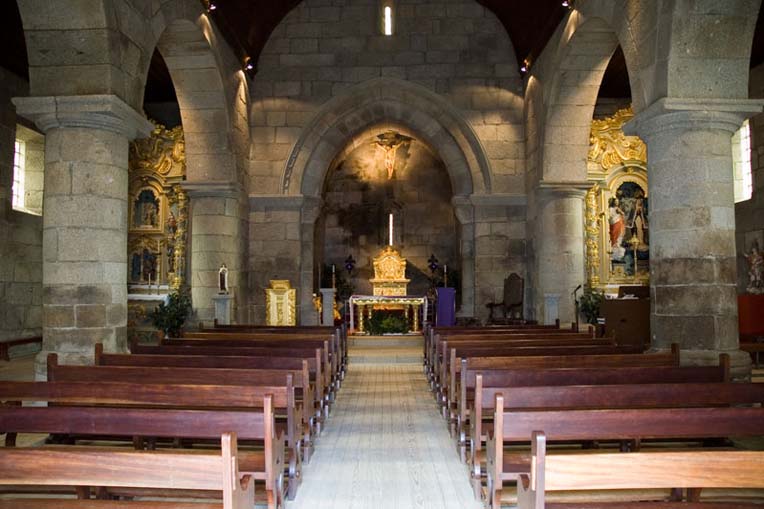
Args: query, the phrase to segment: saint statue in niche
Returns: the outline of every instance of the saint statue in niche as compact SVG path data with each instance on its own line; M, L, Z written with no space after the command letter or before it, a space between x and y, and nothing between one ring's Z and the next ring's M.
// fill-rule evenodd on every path
M222 264L219 270L219 294L228 294L228 270L226 264Z
M139 193L134 205L133 223L135 227L151 227L155 228L159 226L159 202L152 190L145 189Z
M624 214L619 205L618 201L615 197L611 197L609 201L609 234L612 254L611 256L613 260L621 260L625 253L625 249L621 246L625 231Z
M622 267L624 275L635 275L635 264L640 266L639 271L647 270L645 265L649 258L649 240L648 201L643 188L639 184L632 182L623 182L616 190L616 196L610 199L608 203L608 213L610 229L611 259L614 267Z
M155 253L153 253L148 249L144 247L142 254L142 279L146 281L157 281L157 266L156 268L157 257Z

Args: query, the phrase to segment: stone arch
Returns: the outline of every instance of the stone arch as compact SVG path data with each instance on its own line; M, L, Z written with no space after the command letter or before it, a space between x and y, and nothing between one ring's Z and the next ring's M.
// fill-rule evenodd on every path
M374 124L389 122L400 124L412 130L434 149L446 164L455 195L467 196L473 193L490 193L490 166L479 140L470 126L445 99L419 85L390 78L378 78L363 83L326 103L317 113L303 131L293 148L283 171L281 189L283 194L293 195L318 196L327 170L336 156L355 136Z
M301 219L300 306L303 323L307 323L315 313L310 312L312 306L314 231L320 205L320 196L326 174L335 158L349 145L360 142L357 137L377 125L396 124L412 132L430 146L443 161L451 179L456 216L459 223L462 258L462 309L471 316L474 312L475 236L474 219L468 197L474 193L490 193L490 166L478 139L472 129L447 101L419 85L388 78L379 78L356 86L347 93L332 100L322 107L302 133L287 161L282 178L281 190L284 195L302 196Z
M241 72L240 80L225 79L226 74L235 74L239 68L231 65L232 55L227 59L227 46L219 42L219 37L200 4L191 0L174 0L163 4L151 20L153 38L146 54L150 57L144 62L141 71L142 83L145 84L151 55L155 48L162 54L171 76L180 108L181 118L183 123L187 155L187 179L192 182L225 182L233 184L239 180L235 152L246 153L246 147L237 147L230 135L236 131L232 123L238 117L234 110L239 86L236 81L247 81ZM244 107L245 123L247 108Z
M725 2L723 8L715 3L708 4L679 0L674 2L671 23L671 34L667 70L667 96L687 98L748 99L748 81L753 39L760 0Z
M589 147L589 135L592 117L602 78L612 55L619 43L616 34L604 19L595 17L583 21L570 36L560 54L552 80L545 125L542 174L541 180L556 182L569 180L582 181L586 179L586 159ZM577 12L570 17L582 17Z

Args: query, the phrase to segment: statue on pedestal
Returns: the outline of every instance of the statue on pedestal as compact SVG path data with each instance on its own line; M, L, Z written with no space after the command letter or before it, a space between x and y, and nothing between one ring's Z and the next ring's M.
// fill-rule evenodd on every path
M219 270L219 289L218 294L229 294L228 279L228 270L226 264L222 264Z
M763 279L764 265L764 254L760 251L758 243L755 241L749 254L744 255L748 263L748 270L749 282L746 291L752 294L760 294L764 293L764 283Z

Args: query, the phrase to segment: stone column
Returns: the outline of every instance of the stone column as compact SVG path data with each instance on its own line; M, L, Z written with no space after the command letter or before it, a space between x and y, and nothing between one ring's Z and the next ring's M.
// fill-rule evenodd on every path
M584 198L588 184L579 182L542 182L538 190L536 227L536 250L538 274L538 288L536 292L536 316L542 320L548 316L545 303L557 301L558 317L562 324L575 322L574 290L585 282L584 229Z
M731 137L746 117L762 110L762 101L663 98L638 115L623 129L629 134L638 134L648 145L650 239L651 251L651 322L652 348L659 350L668 349L673 342L681 344L683 364L716 364L719 352L728 352L732 355L733 375L744 376L749 372L750 358L738 350L735 226Z
M301 242L300 259L300 278L298 290L299 313L298 320L300 325L318 325L318 320L312 300L314 288L319 285L314 285L314 247L315 224L320 212L321 198L306 196L303 201L301 210L300 227Z
M462 196L453 196L452 201L456 217L459 223L459 234L461 266L461 304L457 310L457 317L475 317L475 237L474 208L468 197Z
M190 197L190 235L191 239L190 280L193 307L198 321L211 322L215 316L214 298L219 294L219 269L223 263L228 269L229 290L232 297L232 315L235 322L240 314L236 311L243 297L241 271L243 255L243 243L241 239L239 200L239 192L234 184L217 182L187 182L182 185Z
M80 364L93 363L94 343L101 342L107 351L126 351L127 289L128 145L130 139L149 135L153 127L146 119L116 96L108 95L14 98L18 114L32 120L46 135L45 156L43 239L43 349L36 362L36 379L46 379L45 361L48 353L57 352L61 363Z

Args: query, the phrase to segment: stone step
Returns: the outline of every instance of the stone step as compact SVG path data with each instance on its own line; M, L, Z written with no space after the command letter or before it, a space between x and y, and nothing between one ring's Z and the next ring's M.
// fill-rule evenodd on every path
M394 335L389 336L352 336L348 338L349 347L359 346L360 347L423 347L423 340L422 336Z
M421 347L350 347L348 351L348 363L380 364L422 363L422 352Z

